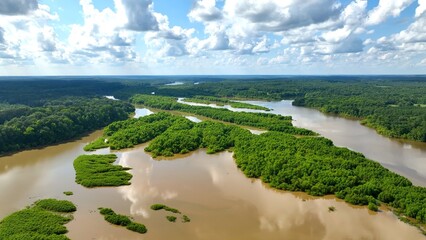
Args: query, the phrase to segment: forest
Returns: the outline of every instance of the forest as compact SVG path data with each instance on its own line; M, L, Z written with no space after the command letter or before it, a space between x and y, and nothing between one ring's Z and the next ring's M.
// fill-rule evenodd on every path
M284 116L266 113L235 112L225 109L221 109L202 106L192 106L185 104L178 103L176 98L147 95L140 95L140 94L132 97L131 101L136 104L140 104L145 106L163 110L169 110L190 113L206 117L217 120L245 126L259 128L267 130L284 132L299 135L316 135L312 131L295 127L292 126L291 120L292 120L291 116Z
M258 135L252 134L247 130L238 126L210 121L195 123L183 117L172 115L168 113L159 113L138 119L138 121L148 123L146 128L142 130L151 133L152 138L145 138L140 143L151 141L144 151L152 153L153 157L187 153L204 147L211 154L232 148L237 165L247 177L260 179L274 188L291 191L300 191L316 196L322 196L332 194L353 205L368 205L369 209L377 211L381 203L387 204L395 209L398 213L412 218L422 223L426 223L426 188L413 186L411 182L405 178L389 171L378 163L365 158L362 154L354 152L348 149L336 147L331 141L325 138L312 136L297 137L291 134L275 131L271 131ZM157 131L150 122L160 118L167 118L175 120L168 127L162 128ZM134 126L125 122L120 123L118 127L116 122L107 127L105 131L111 130L111 126L122 131L130 125L129 131L135 131ZM126 137L121 139L126 142Z
M72 139L81 135L101 128L115 121L127 119L130 113L134 112L134 107L128 103L120 101L115 101L104 98L69 97L60 99L47 101L42 107L30 107L19 105L0 105L1 109L0 113L4 113L0 127L0 155L31 148L39 147L57 143Z

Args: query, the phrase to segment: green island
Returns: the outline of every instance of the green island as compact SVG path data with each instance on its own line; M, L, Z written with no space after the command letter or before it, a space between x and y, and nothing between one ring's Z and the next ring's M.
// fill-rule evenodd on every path
M309 130L293 127L291 121L292 120L291 116L283 116L274 114L264 113L234 112L227 109L221 109L202 106L192 106L185 104L177 103L177 98L169 97L146 95L136 95L131 99L134 104L141 104L145 106L163 110L169 110L195 114L217 120L232 123L238 125L260 128L266 130L284 132L297 135L315 135L317 134Z
M64 235L68 232L64 225L73 219L71 213L76 211L75 205L69 201L52 199L45 199L35 202L33 205L12 214L0 221L0 239L9 240L17 239L34 240L44 239L47 240L65 240L70 239Z
M70 191L66 191L62 193L67 196L72 196L74 193Z
M246 103L233 101L225 98L214 97L210 96L193 96L195 97L187 98L183 99L184 102L188 102L204 104L215 104L219 106L230 105L232 108L249 109L257 110L270 111L270 109L265 107L260 106Z
M163 210L174 213L180 214L182 213L178 210L174 208L169 207L163 204L152 204L150 208L155 211L162 210Z
M166 216L166 219L170 222L176 222L177 217L173 216Z
M178 209L172 208L163 204L154 204L150 206L151 209L155 211L163 210L169 212L175 213L177 214L181 214L181 213ZM182 223L187 223L191 221L191 219L186 215L182 215ZM166 219L170 222L176 222L177 218L176 216L166 216Z
M126 171L130 169L117 165L113 165L117 157L115 154L109 154L105 155L82 155L78 157L74 160L74 166L76 173L76 182L88 188L107 186L115 186L130 185L130 181L132 177L132 175Z
M334 146L330 140L320 137L303 136L271 130L260 135L254 135L239 126L229 125L219 122L206 121L199 123L194 123L182 117L174 116L176 119L169 129L164 129L151 141L145 151L152 152L154 156L171 156L177 153L184 153L201 148L206 148L212 153L225 150L232 147L237 165L247 177L260 179L274 188L291 191L301 191L316 196L322 196L332 194L352 204L368 206L370 210L377 211L380 204L385 204L391 207L397 215L409 217L413 223L426 223L426 188L413 186L409 180L390 171L383 167L378 163L365 158L362 154L354 152L348 149ZM163 97L157 97L149 96L150 100L155 102L159 105L168 103L168 109L172 108L168 97L165 102ZM240 114L229 111L225 113L235 122ZM185 106L184 111L196 112L199 107L193 106ZM264 113L251 113L260 115L259 119L263 119ZM146 98L139 95L133 99ZM155 118L155 114L144 118ZM193 107L197 110L187 110ZM168 115L165 113L157 113L161 115ZM153 100L159 98L157 102Z
M136 233L144 234L148 231L145 225L138 223L132 221L128 216L122 215L115 213L112 209L108 208L99 208L101 216L102 215L103 215L105 220L110 223L114 225L122 226L131 231L138 232Z

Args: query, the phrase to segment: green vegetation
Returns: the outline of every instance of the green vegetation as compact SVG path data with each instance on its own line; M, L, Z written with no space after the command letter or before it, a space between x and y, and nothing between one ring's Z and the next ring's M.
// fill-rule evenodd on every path
M116 161L117 156L113 154L109 154L107 155L82 155L75 159L74 163L74 167L76 171L76 182L84 186L89 188L105 186L115 186L130 185L130 180L133 176L129 173L125 171L130 169L121 166L112 164Z
M176 219L178 219L174 216L166 216L166 219L170 222L176 222Z
M189 102L205 104L215 104L219 106L224 106L225 104L229 105L234 108L249 109L257 110L270 111L270 109L265 107L260 106L246 103L238 102L229 100L225 98L221 98L209 96L195 96L191 98L185 98L184 100L185 102Z
M269 132L259 135L248 135L243 139L237 140L234 149L234 157L239 168L249 177L260 178L274 188L292 191L303 191L315 196L321 196L329 194L333 194L351 204L376 206L381 202L401 211L405 215L415 219L426 224L426 188L413 186L409 180L386 169L378 163L368 160L361 154L346 149L334 146L330 140L323 138L296 138L286 134L275 132Z
M64 193L63 191L64 195L69 196L73 195L73 192L69 191L65 191Z
M75 206L72 202L64 200L48 199L44 199L36 202L35 205L40 208L46 210L55 212L68 213L77 211Z
M180 214L181 212L178 210L174 208L169 207L163 204L152 204L150 208L155 211L162 210L168 211L174 213Z
M105 220L112 224L125 227L129 230L143 234L147 232L147 228L142 224L133 222L128 216L121 215L114 212L112 209L108 208L99 208L101 216L102 215L103 215Z
M363 119L365 124L376 129L381 134L392 137L403 138L419 141L426 142L426 94L426 82L424 76L375 76L325 77L313 76L311 77L271 77L267 79L260 78L227 80L220 78L209 80L203 80L203 84L197 85L164 86L155 90L155 94L180 97L192 97L197 95L245 99L284 100L282 99L295 100L293 105L316 108L326 113L336 114Z
M146 106L164 110L174 110L204 116L213 119L245 126L248 126L265 129L265 130L285 132L286 133L300 135L316 135L311 131L294 127L293 128L291 121L291 117L264 113L234 112L226 109L222 109L200 106L192 106L175 102L177 98L146 95L135 95L132 99L133 102L137 104L142 104Z
M126 226L127 229L131 231L137 232L143 234L147 232L147 229L145 225L138 223L131 222L131 223Z
M182 222L185 223L192 221L191 220L187 215L183 215L182 218Z
M375 203L371 202L368 204L368 208L369 210L377 212L379 210L377 205Z
M107 143L105 138L101 137L99 138L85 146L84 149L86 151L95 151L95 150L109 147L108 143Z
M331 207L328 207L329 212L333 212L337 209L333 206L329 206Z
M42 107L31 108L18 106L15 111L22 111L26 113L8 120L0 125L0 155L3 154L30 148L38 147L69 140L88 132L98 129L118 120L128 119L129 114L135 110L129 103L104 99L67 98L59 100L53 100L48 102ZM2 113L9 114L13 109L0 111L0 116Z
M49 240L65 240L69 239L65 235L68 231L64 225L73 219L68 213L75 211L76 207L69 201L62 201L51 199L47 199L45 200L40 200L33 205L25 209L14 213L3 219L0 223L0 239L9 240L15 239L36 240L44 239Z

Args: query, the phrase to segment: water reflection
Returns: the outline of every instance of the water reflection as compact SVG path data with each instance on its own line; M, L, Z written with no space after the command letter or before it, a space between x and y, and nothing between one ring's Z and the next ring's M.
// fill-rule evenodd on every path
M360 124L359 121L326 115L316 110L300 107L291 106L292 101L270 102L248 101L248 103L256 104L274 109L273 113L284 115L291 115L293 118L293 124L298 127L309 129L319 133L325 137L330 139L338 146L347 147L355 151L363 153L368 158L377 161L387 168L404 176L411 180L415 184L426 187L426 143L405 141L396 139L390 139L380 135L373 130Z

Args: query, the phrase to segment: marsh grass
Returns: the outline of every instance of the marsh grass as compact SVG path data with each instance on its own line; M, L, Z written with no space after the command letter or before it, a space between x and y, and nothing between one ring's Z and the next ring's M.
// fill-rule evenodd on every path
M74 212L77 208L71 202L52 199L39 200L33 205L22 210L14 213L3 219L0 223L0 239L5 239L16 240L20 239L31 240L64 240L68 239L64 234L68 232L64 224L65 224L72 220L72 216L68 213Z
M169 207L163 204L154 204L149 207L153 210L157 211L159 210L163 210L174 213L180 214L181 212L178 210L174 208Z
M67 196L72 196L73 194L74 193L70 191L66 191L62 193Z
M130 185L130 180L132 177L132 175L125 171L131 169L117 165L113 165L117 157L116 155L112 154L106 155L82 155L75 159L74 163L74 167L76 171L76 182L84 186L89 188L105 186L115 186Z
M176 222L176 219L178 219L174 216L166 216L167 220L170 222Z
M104 137L101 137L95 140L96 141L91 142L84 147L84 151L94 151L100 149L109 147L109 145Z
M142 224L134 222L127 216L115 213L112 209L108 208L99 208L101 216L102 215L103 215L105 220L110 223L116 225L126 227L126 229L143 234L147 232L147 228Z

